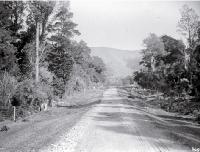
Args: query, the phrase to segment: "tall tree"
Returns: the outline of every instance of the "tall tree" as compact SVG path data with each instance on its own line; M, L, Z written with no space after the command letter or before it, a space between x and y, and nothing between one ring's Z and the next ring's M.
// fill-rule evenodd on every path
M150 71L155 71L156 61L156 57L163 54L164 52L164 45L160 38L155 34L151 33L147 38L143 40L144 46L145 44L146 49L145 49L142 51L143 55L143 61L140 63L142 64L147 67L148 67Z
M186 37L190 48L194 48L196 39L197 39L197 34L199 23L198 24L199 20L199 17L193 8L191 8L187 5L183 5L183 6L180 12L181 12L181 17L178 23L178 31L180 31L182 35L184 35Z
M20 36L19 31L22 27L23 17L24 13L23 12L25 7L24 2L12 1L1 1L0 4L0 30L1 35L0 33L1 48L0 46L1 52L1 70L5 70L9 72L12 68L14 73L14 71L17 71L17 69L14 70L15 67L16 69L17 64L17 60L16 56L17 50L17 44L18 44L20 40Z
M53 73L54 73L59 80L60 83L64 84L63 87L57 87L57 91L58 90L64 90L66 83L69 79L70 78L74 63L76 62L74 58L73 57L73 51L74 47L73 47L71 38L75 35L80 33L76 29L77 24L74 23L71 19L73 15L69 10L69 2L59 2L56 7L57 7L56 12L53 18L53 21L48 26L48 32L52 34L49 35L48 42L51 46L52 45L51 49L48 51L46 60L49 64L48 69ZM54 80L56 81L56 77ZM63 91L59 92L63 93Z
M39 50L41 49L40 46L41 42L44 37L45 32L47 23L49 17L53 11L55 4L55 2L51 1L50 2L42 1L33 1L29 3L30 12L28 17L29 21L28 19L29 24L31 23L35 25L36 32L36 36L35 41L36 46L35 69L35 80L37 84L39 81L39 74L40 54L43 50Z
M67 40L67 41L71 39L74 35L78 35L80 34L78 30L76 30L77 24L75 24L72 20L73 14L69 9L69 3L68 1L66 2L62 1L57 4L56 14L54 15L52 23L48 25L48 32L52 33L51 34L49 38L49 41L54 44L59 45L64 45L65 41Z
M17 62L15 54L16 53L16 49L12 44L12 37L10 36L10 32L9 32L5 30L0 28L0 73L3 72L7 71L8 72L13 74L16 73L17 69L17 65L16 61Z

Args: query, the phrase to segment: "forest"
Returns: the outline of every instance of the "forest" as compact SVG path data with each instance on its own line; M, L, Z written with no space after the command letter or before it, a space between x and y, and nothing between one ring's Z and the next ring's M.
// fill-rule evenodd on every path
M191 8L187 5L183 5L183 6L180 10L181 17L177 24L177 30L186 40L185 44L182 40L179 40L167 35L158 36L154 33L150 33L148 37L142 41L146 49L141 50L142 55L142 59L140 63L142 67L140 70L133 73L133 76L128 77L129 83L133 84L135 82L141 87L146 90L156 93L161 93L161 101L156 103L160 105L160 107L168 111L179 112L186 115L190 114L199 115L200 111L200 106L199 102L200 96L200 36L200 21L199 17L193 8Z
M54 1L1 1L0 4L0 81L0 107L12 108L13 105L19 107L18 114L23 115L27 111L40 111L42 103L47 103L50 107L53 101L57 101L65 96L69 96L92 88L101 86L105 81L105 65L101 59L101 58L90 55L91 50L84 41L77 42L74 37L81 34L80 33L77 28L77 24L73 22L73 14L70 10L70 3L62 1L58 2Z

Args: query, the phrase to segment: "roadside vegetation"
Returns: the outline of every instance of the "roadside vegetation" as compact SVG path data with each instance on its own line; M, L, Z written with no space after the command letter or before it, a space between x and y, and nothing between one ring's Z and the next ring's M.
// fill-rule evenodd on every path
M178 112L185 115L194 115L199 122L200 120L200 81L199 83L200 75L200 20L197 14L194 9L190 8L188 5L184 5L180 11L181 17L177 25L177 31L184 36L187 41L184 45L184 42L167 35L158 36L152 32L143 42L146 49L141 50L143 57L140 63L142 66L141 70L134 72L133 76L130 76L122 80L124 84L133 84L136 82L141 88L145 89L147 94L152 95L152 94L157 95L157 98L154 98L154 104L168 111L173 112Z
M101 59L90 55L91 50L84 41L77 42L74 38L76 35L80 35L80 33L77 29L77 24L72 21L73 15L69 7L69 2L59 1L60 2L50 1L1 1L0 4L0 57L0 108L12 109L13 102L17 107L17 115L22 117L30 113L40 111L45 107L44 104L50 106L60 101L66 102L65 98L72 96L76 93L86 92L91 89L102 87L105 80L105 65Z

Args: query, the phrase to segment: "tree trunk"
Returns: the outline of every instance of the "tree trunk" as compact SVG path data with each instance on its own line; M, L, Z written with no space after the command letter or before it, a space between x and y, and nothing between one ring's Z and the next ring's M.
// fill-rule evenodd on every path
M39 34L40 30L39 23L38 21L36 24L36 54L35 69L35 79L36 85L39 81Z
M153 73L155 70L155 60L153 56L151 58L151 67Z
M188 38L189 48L193 48L193 42L191 34L191 31L189 29L188 34Z

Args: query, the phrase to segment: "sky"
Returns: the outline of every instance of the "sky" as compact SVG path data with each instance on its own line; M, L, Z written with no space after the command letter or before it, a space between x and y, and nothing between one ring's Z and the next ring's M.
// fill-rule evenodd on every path
M144 48L142 41L147 37L149 33L154 33L160 36L166 34L173 37L177 39L181 39L185 41L184 37L179 33L177 31L177 24L180 17L180 10L183 5L187 4L191 7L200 15L200 1L193 2L189 1L185 2L181 1L144 1L122 0L71 0L70 4L71 10L74 14L73 21L78 24L77 29L81 32L80 36L76 37L77 40L83 40L91 47L98 47L102 46L127 50L138 50Z

